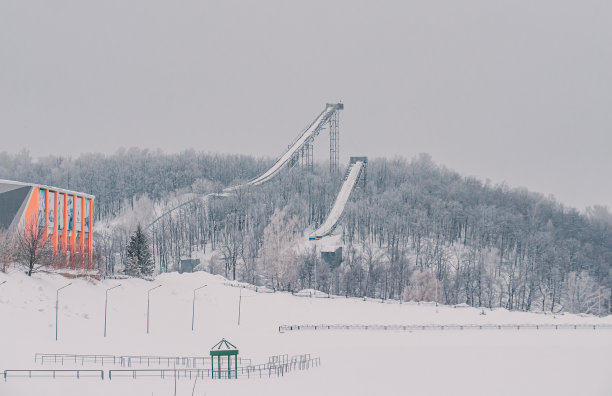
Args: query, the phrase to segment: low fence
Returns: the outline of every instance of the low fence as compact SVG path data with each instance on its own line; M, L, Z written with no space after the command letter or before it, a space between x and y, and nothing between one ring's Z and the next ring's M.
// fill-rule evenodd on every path
M164 365L168 367L176 365L177 366L183 366L187 368L208 367L211 363L211 356L195 357L175 357L153 356L120 356L121 360L121 366L126 367L132 367L138 365L146 366L148 367L158 365ZM238 366L251 365L251 359L238 357Z
M120 357L109 355L87 355L65 354L55 354L35 353L35 363L39 363L42 365L46 363L60 364L62 365L70 363L85 365L86 364L98 364L102 365L109 364L115 365L120 363Z
M308 354L295 356L277 355L283 358L270 357L269 363L238 367L238 370L221 370L206 368L196 368L167 369L163 368L151 369L108 369L108 379L119 378L148 378L152 377L163 379L203 379L212 378L214 372L214 379L227 379L229 374L232 378L261 378L280 377L292 371L305 370L322 365L319 357L313 358ZM35 370L4 370L2 374L6 383L8 377L15 378L99 378L104 381L104 370L66 370L62 369L54 370Z
M275 293L275 290L269 288L265 286L258 286L250 284L237 282L225 282L223 285L237 288L246 289L259 293Z
M307 370L311 368L320 366L321 363L320 358L311 358L308 353L307 355L288 356L284 363L269 363L239 367L237 371L233 370L220 370L214 369L214 379L227 379L230 373L232 378L269 378L274 376L280 377L289 372L299 370ZM187 379L191 380L197 378L203 379L212 378L213 370L204 368L200 369L112 369L108 371L108 376L109 380L116 378L130 378L135 379L153 377L163 379Z
M302 325L283 325L279 326L279 332L282 333L290 331L315 330L365 330L388 331L397 331L452 330L550 330L612 330L612 324L455 324L437 325L433 324L419 325L344 325L336 324L332 325L320 324L318 325L308 324Z
M19 378L74 378L78 379L83 378L97 378L104 379L104 370L62 370L3 370L3 377L6 383L8 377Z
M163 365L167 367L176 366L182 366L187 368L206 367L210 365L211 361L211 356L195 357L181 357L159 356L123 355L119 356L111 355L90 355L68 354L55 354L35 353L35 362L42 364L58 364L62 365L71 363L84 365L88 364L113 365L118 365L122 367L145 366L159 366ZM238 364L242 366L251 365L251 359L238 357Z
M212 369L210 357L178 357L144 356L83 355L67 354L53 354L35 353L35 362L64 364L71 363L89 364L93 363L101 365L105 364L126 366L138 364L156 365L169 364L178 361L184 368L156 368L108 369L108 379L117 378L144 378L149 377L187 379L204 378L212 378L213 372L215 378L241 378L262 378L275 376L279 377L296 370L307 370L313 367L318 367L321 363L320 358L312 358L310 354L306 354L290 356L286 354L270 356L267 363L252 365L250 359L238 358L238 362L242 363L237 369L223 370ZM78 369L34 369L30 370L5 370L1 372L5 381L10 377L33 378L97 378L104 379L104 370ZM201 368L194 367L201 364Z

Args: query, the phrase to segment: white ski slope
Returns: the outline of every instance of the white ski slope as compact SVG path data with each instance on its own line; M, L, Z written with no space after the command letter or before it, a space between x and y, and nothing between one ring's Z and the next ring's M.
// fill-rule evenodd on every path
M311 234L311 237L321 237L329 235L334 229L341 217L347 202L359 178L360 173L364 165L360 160L351 165L350 171L339 192L327 218L322 225Z
M483 316L480 309L409 303L385 303L352 298L310 298L281 293L264 294L242 289L241 324L237 325L239 288L226 286L223 278L205 273L185 274L172 273L158 276L153 283L137 279L93 281L38 274L29 279L20 270L8 274L0 273L0 301L0 370L40 368L34 361L34 352L59 353L176 356L207 355L210 347L224 337L239 348L241 356L259 363L271 355L308 353L321 358L322 366L306 371L292 372L280 378L197 381L194 392L196 396L237 395L297 396L304 395L552 395L612 395L612 378L609 374L609 358L612 354L612 332L608 330L522 330L386 332L380 331L309 331L278 333L279 324L324 323L356 324L495 323L612 323L612 317L603 318L510 312L503 309L487 310ZM40 395L51 396L174 395L174 380L153 378L93 379L44 379L10 378L5 382L0 379L0 396ZM59 341L55 341L55 290L69 282L73 284L60 292ZM120 287L109 292L108 337L103 337L105 290L120 283ZM177 396L191 396L195 382L182 379L177 382ZM151 292L150 334L146 334L147 290L158 285L163 286ZM191 331L193 289L205 284L209 285L198 291L195 307L195 331ZM42 368L62 367L45 364Z

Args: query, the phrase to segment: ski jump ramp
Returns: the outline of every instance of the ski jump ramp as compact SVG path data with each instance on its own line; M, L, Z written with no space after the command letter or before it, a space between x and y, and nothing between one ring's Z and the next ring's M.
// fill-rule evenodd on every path
M245 183L223 189L221 193L210 193L203 197L191 199L165 212L148 225L147 229L151 227L165 216L182 207L198 199L203 199L207 209L208 205L208 200L212 197L228 197L232 195L239 189L249 186L256 186L264 183L272 179L295 158L299 156L301 150L307 145L312 143L314 139L320 132L336 112L344 109L343 103L327 103L325 108L303 132L289 146L286 152L265 172L261 175Z
M266 182L273 178L286 166L290 163L291 159L298 155L301 149L306 145L312 142L324 126L330 119L334 113L344 108L343 103L328 103L326 107L289 147L285 153L265 172L261 175L251 180L244 184L226 188L222 192L229 193L246 186L256 186Z
M332 233L340 220L346 205L351 194L361 177L365 177L365 169L367 161L366 157L352 157L343 184L329 213L325 221L309 236L309 240L318 240Z

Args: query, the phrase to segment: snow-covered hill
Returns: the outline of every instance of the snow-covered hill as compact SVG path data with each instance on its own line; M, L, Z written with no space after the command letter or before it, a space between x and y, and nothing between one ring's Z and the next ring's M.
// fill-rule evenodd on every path
M509 312L503 309L487 310L443 306L389 303L341 298L311 298L282 293L262 293L230 286L225 279L202 272L191 274L165 273L152 282L135 279L97 281L65 278L58 275L38 274L30 278L15 270L8 274L0 274L0 305L0 370L40 368L34 361L35 352L91 354L187 356L207 356L211 346L224 337L239 347L241 356L263 363L269 355L307 353L321 357L322 366L306 371L293 372L281 378L228 381L203 380L195 384L195 395L261 394L272 395L365 395L384 394L435 395L608 395L612 393L612 380L609 374L609 357L612 353L612 330L539 330L382 332L378 331L317 331L278 333L278 326L284 324L316 324L515 323L587 323L612 324L612 318ZM0 395L174 395L174 381L167 379L118 379L114 380L74 379L10 379L0 384ZM59 318L59 340L55 342L55 303L56 289L70 282L71 286L60 291ZM109 292L108 336L103 338L105 290L118 284L122 286ZM193 381L179 380L177 395L192 395ZM162 285L150 294L150 334L146 334L147 289ZM207 285L196 293L195 330L191 331L193 289ZM239 297L242 290L240 327L237 322Z

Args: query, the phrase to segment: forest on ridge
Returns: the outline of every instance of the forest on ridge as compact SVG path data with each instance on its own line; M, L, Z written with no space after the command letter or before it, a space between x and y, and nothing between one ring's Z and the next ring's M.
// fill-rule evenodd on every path
M95 194L96 260L102 271L112 274L118 257L124 262L127 242L139 222L145 227L167 209L188 202L148 228L157 271L175 271L180 258L215 251L214 259L202 264L202 269L242 281L281 290L316 289L338 295L425 301L530 311L609 313L612 294L612 216L607 208L595 205L582 212L534 192L464 176L434 163L427 154L413 159L369 159L366 185L355 189L337 231L342 231L343 261L339 266L329 266L314 249L299 247L305 233L323 223L341 185L343 170L331 176L327 166L317 166L311 171L297 167L283 171L277 178L261 186L240 189L234 197L210 199L208 209L200 197L261 174L273 161L246 156L209 154L190 151L174 154L129 148L111 155L85 154L75 159L53 156L33 160L25 151L15 155L0 151L0 178L51 185Z

